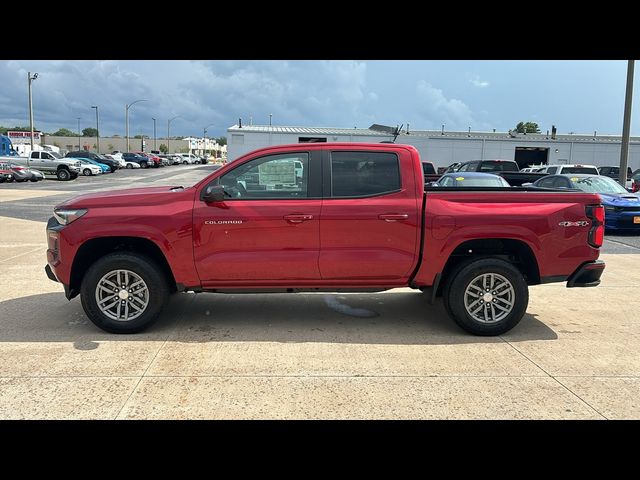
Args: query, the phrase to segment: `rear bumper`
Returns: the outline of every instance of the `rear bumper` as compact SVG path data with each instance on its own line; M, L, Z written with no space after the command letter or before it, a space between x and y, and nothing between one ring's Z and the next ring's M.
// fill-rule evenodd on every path
M48 263L45 267L45 271L48 278L53 281L55 282L59 282L59 281L55 275L50 265Z
M567 281L567 288L578 287L594 287L600 284L600 279L605 267L605 263L601 260L597 260L595 261L583 263L573 274L571 274Z

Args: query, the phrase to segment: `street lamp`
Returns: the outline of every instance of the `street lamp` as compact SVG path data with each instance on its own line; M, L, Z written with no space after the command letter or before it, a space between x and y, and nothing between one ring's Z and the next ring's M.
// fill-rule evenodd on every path
M203 128L203 156L206 155L206 150L205 152L206 146L206 138L207 128L214 125L215 124L210 124Z
M30 140L31 152L34 148L34 131L33 120L32 97L32 82L38 78L38 73L33 73L33 77L29 71L28 74L28 92L29 104L30 124L30 128L31 136ZM28 159L31 156L29 155Z
M181 116L179 115L177 115L168 120L167 125L167 153L170 153L170 125L173 120Z
M156 144L156 119L152 117L153 122L154 142L154 151L157 151Z
M126 105L125 110L125 116L126 131L125 133L126 139L127 153L130 149L129 140L129 127L128 112L130 107L137 103L149 100L141 99Z
M81 150L81 146L80 129L80 121L81 117L77 117L78 123L78 139L79 145L78 149L79 151Z
M91 106L91 108L96 110L96 136L97 142L96 146L98 155L100 153L99 138L99 123L98 110L98 106Z

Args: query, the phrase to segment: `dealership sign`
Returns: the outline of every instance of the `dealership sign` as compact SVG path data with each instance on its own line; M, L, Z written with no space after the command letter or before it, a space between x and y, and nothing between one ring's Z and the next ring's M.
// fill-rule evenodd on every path
M30 143L31 131L8 131L7 136L11 139L12 143L17 144L23 144ZM33 132L34 137L34 141L40 141L41 132L37 131Z

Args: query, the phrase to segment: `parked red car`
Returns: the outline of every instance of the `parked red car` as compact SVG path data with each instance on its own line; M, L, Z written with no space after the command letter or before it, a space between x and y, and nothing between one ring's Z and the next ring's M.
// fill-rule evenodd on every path
M447 313L465 330L476 335L499 335L511 329L522 319L528 305L529 285L564 281L568 287L596 287L606 264L598 259L604 235L604 209L597 194L563 190L521 188L424 187L424 175L418 151L413 146L393 144L306 143L258 149L220 168L192 187L154 187L84 194L58 205L47 225L47 276L62 283L68 299L79 295L88 318L108 332L131 333L143 330L157 319L170 293L178 291L229 293L347 291L375 292L404 286L428 292L431 301L441 293Z

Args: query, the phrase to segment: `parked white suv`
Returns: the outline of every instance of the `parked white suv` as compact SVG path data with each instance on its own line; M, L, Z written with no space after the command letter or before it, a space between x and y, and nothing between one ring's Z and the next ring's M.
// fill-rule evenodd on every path
M187 164L195 164L200 163L200 158L197 156L193 154L189 153L180 153L182 154L177 154L181 156L181 163L186 165Z
M571 164L569 165L562 164L564 165L548 165L538 171L538 173L557 174L587 174L600 175L597 167L593 165Z

